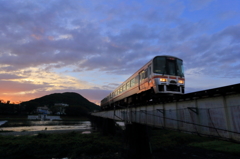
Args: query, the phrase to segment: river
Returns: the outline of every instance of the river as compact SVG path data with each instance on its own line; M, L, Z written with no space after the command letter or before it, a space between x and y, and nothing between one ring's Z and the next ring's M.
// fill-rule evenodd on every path
M84 133L91 132L92 129L90 121L9 121L0 127L0 131L5 131L5 132L9 131L14 132L20 132L39 131L52 131L67 130L72 131L74 130L81 131Z

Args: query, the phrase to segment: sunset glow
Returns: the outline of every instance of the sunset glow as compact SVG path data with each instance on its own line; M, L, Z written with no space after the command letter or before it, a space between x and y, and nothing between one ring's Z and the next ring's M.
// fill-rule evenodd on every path
M0 0L0 100L18 103L54 93L75 92L80 94L89 100L97 104L113 90L152 58L158 55L171 55L183 59L185 68L186 82L186 92L190 92L239 83L240 79L240 25L239 21L240 13L240 1L236 0L229 1L225 0L220 2L213 0L176 0L166 1L152 0L148 1L116 0L82 1L48 0L30 1L16 0L6 1Z

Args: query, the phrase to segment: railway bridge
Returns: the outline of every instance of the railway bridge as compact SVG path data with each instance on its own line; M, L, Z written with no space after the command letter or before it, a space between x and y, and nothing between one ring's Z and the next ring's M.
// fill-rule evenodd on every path
M190 93L179 96L171 96L162 98L159 103L154 103L146 105L135 107L125 107L121 109L117 109L92 113L91 116L99 117L116 121L123 121L127 124L135 123L148 126L164 128L173 129L185 132L195 133L201 135L212 136L217 137L228 140L240 141L240 83L237 84L206 90Z

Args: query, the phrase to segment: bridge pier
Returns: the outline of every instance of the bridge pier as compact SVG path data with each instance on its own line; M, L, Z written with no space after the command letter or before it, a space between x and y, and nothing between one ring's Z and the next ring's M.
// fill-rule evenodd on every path
M102 131L103 135L114 135L116 131L114 130L116 130L115 125L115 121L111 119L105 118L103 118L103 122Z
M122 156L127 159L131 159L135 158L140 159L150 159L152 158L152 154L151 147L149 140L149 133L150 129L149 126L143 124L133 123L127 124L129 123L125 123L125 131L122 131L124 137L123 140L123 145ZM104 135L115 135L117 130L117 128L114 120L108 118L104 118L95 116L92 116L91 119L92 126L95 130L99 131Z
M90 118L92 125L93 129L98 130L101 132L102 132L103 135L114 135L116 131L115 126L115 121L112 119L99 117L93 116L91 116L91 120Z
M126 151L123 155L127 158L132 159L132 158L145 159L151 159L152 157L151 146L149 140L149 127L145 125L136 123L132 123L130 124L126 124L125 137L125 143Z

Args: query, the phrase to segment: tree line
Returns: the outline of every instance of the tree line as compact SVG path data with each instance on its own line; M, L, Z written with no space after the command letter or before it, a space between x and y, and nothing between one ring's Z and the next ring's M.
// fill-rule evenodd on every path
M4 103L4 102L1 101L0 104L0 114L3 115L21 115L25 114L26 115L33 114L37 114L37 107L40 107L39 103L35 102L30 102L22 104L23 103L17 104L13 104L9 102L10 101ZM63 108L65 109L64 113L65 115L74 116L84 116L88 114L89 112L89 110L84 107L75 105L70 105ZM58 106L53 105L49 105L47 106L52 113L53 114L57 114L61 108Z

